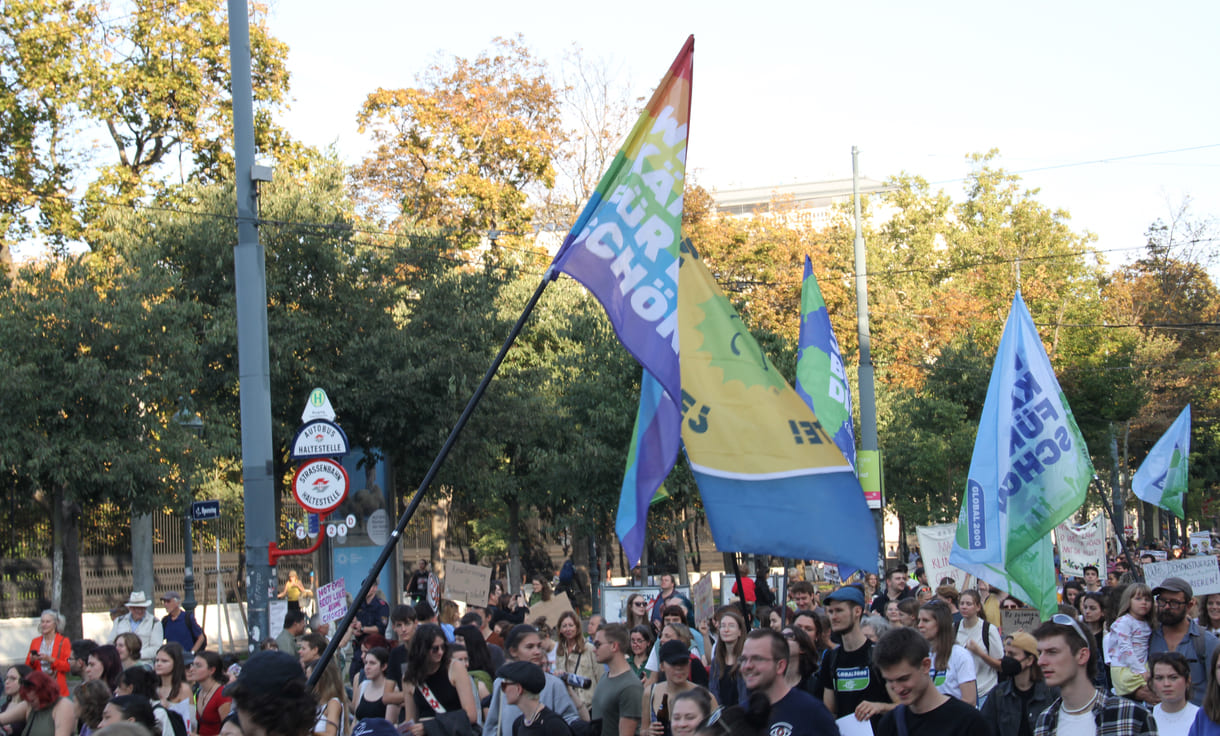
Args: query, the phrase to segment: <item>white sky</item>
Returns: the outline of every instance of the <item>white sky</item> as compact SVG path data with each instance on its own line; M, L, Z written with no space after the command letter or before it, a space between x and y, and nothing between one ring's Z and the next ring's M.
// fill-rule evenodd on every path
M861 147L861 174L879 180L906 169L959 196L968 153L1000 148L1000 165L1022 174L1027 187L1041 187L1041 202L1070 211L1075 229L1097 233L1100 249L1139 248L1145 228L1190 194L1197 216L1220 216L1220 43L1220 3L1028 2L1022 4L965 2L637 2L421 2L278 0L271 9L271 32L289 44L293 104L283 120L291 134L311 145L335 144L346 161L357 162L367 146L356 131L355 116L366 94L378 87L409 87L437 55L475 57L496 37L522 33L527 46L554 65L574 42L588 55L622 65L637 97L657 83L688 34L696 35L689 165L701 185L720 189L850 177L852 144ZM1203 146L1197 150L1076 166L1063 165ZM1127 260L1135 251L1110 255L1111 260Z

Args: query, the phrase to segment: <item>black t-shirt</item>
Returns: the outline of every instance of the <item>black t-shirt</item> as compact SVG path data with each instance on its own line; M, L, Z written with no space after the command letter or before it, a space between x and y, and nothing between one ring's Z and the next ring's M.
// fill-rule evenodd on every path
M875 727L875 736L898 736L897 719L900 715L905 717L908 736L978 736L989 732L986 723L976 708L950 696L945 703L924 714L915 714L909 707L901 706L883 716Z
M782 698L772 705L768 726L768 736L836 736L838 732L837 724L825 705L803 690L793 688Z
M525 718L524 714L517 717L512 726L512 736L574 736L571 728L561 716L543 706L534 722L530 725L525 725Z
M389 655L386 676L398 683L401 687L406 666L407 660L407 648L406 644L399 644L391 649Z
M883 588L874 598L870 606L870 611L878 614L884 617L888 602L891 600L888 595L888 588ZM916 592L908 586L901 592L896 600L901 600L914 597Z
M890 698L881 674L872 664L873 642L866 640L865 645L854 651L848 651L842 647L827 652L818 673L817 687L823 691L833 690L835 694L835 717L839 718L854 713L857 706L864 701L888 703Z

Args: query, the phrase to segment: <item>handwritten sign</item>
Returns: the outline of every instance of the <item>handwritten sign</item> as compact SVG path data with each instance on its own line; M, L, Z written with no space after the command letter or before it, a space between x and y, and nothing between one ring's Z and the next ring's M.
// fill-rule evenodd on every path
M1105 528L1102 515L1098 514L1088 523L1078 526L1067 523L1062 524L1054 530L1060 553L1060 568L1063 575L1083 576L1085 566L1091 566L1100 571L1105 571Z
M1215 557L1205 556L1145 564L1143 568L1147 584L1154 589L1169 577L1179 577L1190 583L1195 596L1207 594L1220 593L1220 564Z
M1040 611L1030 608L1022 608L1018 609L1001 609L1001 631L1003 636L1007 637L1019 632L1031 633L1041 625Z
M462 602L484 608L487 604L492 572L491 568L468 564L455 561L445 561L445 596L451 600Z
M705 575L691 587L691 597L694 608L694 619L696 623L711 619L714 612L714 602L711 575Z
M927 579L934 591L944 577L953 578L955 587L960 591L964 589L968 573L950 565L949 559L957 527L956 523L928 526L918 526L916 529L921 556Z
M339 621L345 616L347 611L345 581L342 577L329 583L319 586L317 593L317 600L320 619L325 622L332 622Z

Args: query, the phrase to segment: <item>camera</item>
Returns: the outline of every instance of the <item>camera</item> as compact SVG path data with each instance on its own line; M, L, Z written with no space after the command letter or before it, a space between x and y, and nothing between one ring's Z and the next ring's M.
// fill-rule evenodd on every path
M589 689L592 685L592 680L588 678L572 673L565 673L563 679L569 686L580 689Z

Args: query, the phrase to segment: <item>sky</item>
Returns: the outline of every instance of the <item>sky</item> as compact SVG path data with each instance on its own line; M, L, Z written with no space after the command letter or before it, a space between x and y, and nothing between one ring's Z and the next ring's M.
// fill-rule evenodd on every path
M573 46L619 70L636 97L648 95L690 33L696 36L688 169L705 188L726 189L851 177L851 147L860 147L860 174L879 181L903 171L923 177L960 199L970 153L1000 149L999 165L1016 172L1048 207L1068 210L1074 230L1094 233L1111 263L1137 258L1147 227L1158 218L1166 219L1190 196L1194 215L1220 219L1220 58L1214 35L1220 24L1220 3L1049 2L1003 3L955 2L638 2L425 2L272 0L270 31L290 46L291 109L280 118L291 134L309 144L336 147L343 159L355 164L370 148L354 122L361 102L374 89L413 87L420 72L439 59L478 56L496 36L520 35L537 56L556 66Z

